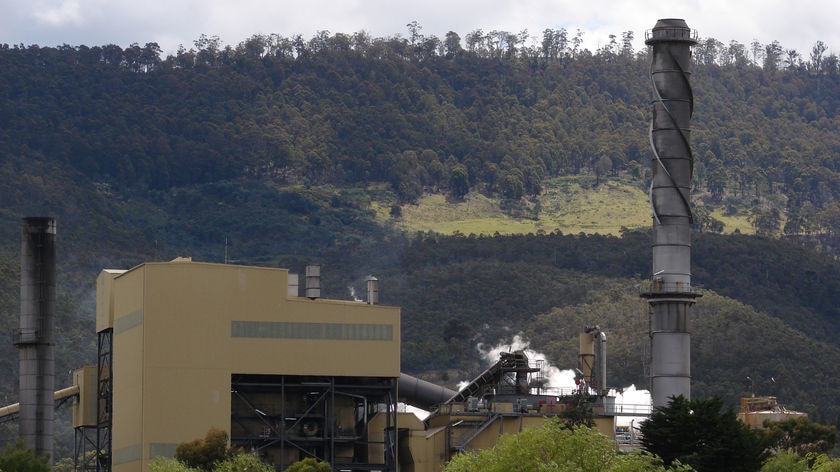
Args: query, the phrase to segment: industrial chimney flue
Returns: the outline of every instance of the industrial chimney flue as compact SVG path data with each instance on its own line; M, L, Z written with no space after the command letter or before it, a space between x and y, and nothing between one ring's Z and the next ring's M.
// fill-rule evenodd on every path
M690 146L690 124L694 102L690 83L691 47L696 44L696 35L682 19L661 19L646 35L646 44L651 48L651 65L650 74L653 91L653 110L650 132L652 178L649 194L653 222L652 265L652 279L648 290L642 292L642 296L647 298L650 312L651 366L650 377L653 406L665 406L670 398L681 395L690 399L690 353L689 310L698 294L692 289L690 263L692 212L690 202L690 188L693 170L693 157Z
M14 341L19 351L19 433L24 442L24 446L40 456L48 456L52 462L54 440L53 433L54 407L54 323L56 294L55 289L56 225L53 217L29 217L22 220L20 307L20 328Z

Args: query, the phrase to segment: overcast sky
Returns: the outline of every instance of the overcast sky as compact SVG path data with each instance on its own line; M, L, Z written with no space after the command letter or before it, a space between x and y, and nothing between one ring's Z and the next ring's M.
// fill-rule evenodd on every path
M28 0L0 0L0 43L48 46L117 44L122 47L135 43L157 42L166 54L174 53L180 44L189 49L200 35L218 36L223 44L235 45L255 34L275 33L288 37L300 34L307 40L317 32L349 33L364 31L375 37L408 36L407 24L416 20L422 28L421 33L442 38L450 30L463 37L478 28L485 31L500 30L516 33L526 29L536 42L545 28L564 28L572 34L581 29L587 49L593 50L609 41L609 35L632 31L637 39L637 49L642 48L644 35L661 18L682 18L703 38L713 37L725 43L735 40L748 47L754 39L764 44L778 40L785 49L795 49L806 59L815 42L821 39L828 47L828 51L840 54L840 21L833 0L443 0Z

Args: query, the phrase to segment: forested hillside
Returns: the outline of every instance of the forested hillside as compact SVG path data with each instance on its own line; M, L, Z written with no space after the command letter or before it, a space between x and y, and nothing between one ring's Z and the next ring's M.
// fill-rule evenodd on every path
M79 171L101 187L157 190L241 178L265 178L274 182L343 185L388 181L402 202L412 202L425 190L445 190L458 197L472 189L514 198L539 194L543 178L565 174L631 172L643 180L648 156L646 133L650 95L647 51L633 51L631 31L595 52L578 48L579 39L562 30L546 30L539 39L498 32L449 33L444 39L422 36L419 25L411 24L409 37L373 38L365 34L321 34L310 39L258 34L235 47L221 46L217 38L201 36L192 48L163 59L155 43L123 49L113 45L46 48L19 45L0 49L0 113L5 172L29 173L34 163L51 163ZM743 45L705 38L696 47L693 79L696 102L692 139L697 162L696 185L706 207L721 206L751 212L763 232L831 233L840 219L838 172L840 166L837 112L840 107L840 62L820 41L807 58L776 43Z
M631 31L596 51L581 49L579 39L562 30L547 30L537 39L495 31L427 38L414 23L406 37L373 38L366 34L323 34L310 38L257 35L232 48L207 35L168 58L156 46L1 46L0 59L0 325L7 334L17 329L19 230L22 216L51 215L58 219L59 332L57 373L94 361L94 282L98 271L188 255L202 261L287 267L300 273L307 262L323 263L324 296L347 299L369 273L380 277L382 302L403 307L403 370L449 383L482 370L476 344L506 342L520 331L562 368L575 362L577 332L587 324L600 324L610 335L610 375L617 385L645 385L646 309L636 286L650 276L650 232L625 230L620 237L594 234L406 234L393 224L423 194L438 193L455 202L477 192L498 199L502 208L517 217L540 218L546 179L584 175L593 187L617 178L643 188L648 184L650 93L647 51L633 51ZM698 395L717 394L732 402L749 392L743 379L775 377L782 400L832 425L840 421L835 399L840 397L840 266L836 259L840 207L840 62L821 42L804 56L775 43L742 45L704 37L695 49L692 142L695 156L693 280L707 290L695 313L693 380ZM0 343L0 399L15 402L17 355L11 343ZM712 213L748 217L757 235L732 234ZM385 221L374 208L391 208Z

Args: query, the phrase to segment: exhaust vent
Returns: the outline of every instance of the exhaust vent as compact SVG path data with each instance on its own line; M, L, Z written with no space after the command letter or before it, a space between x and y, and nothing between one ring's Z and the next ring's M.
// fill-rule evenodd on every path
M321 297L321 288L320 271L321 267L320 264L312 264L305 267L305 284L306 297L313 300Z
M289 273L287 277L287 296L292 297L299 297L299 274L293 273Z
M379 282L377 278L373 276L367 276L367 294L368 304L374 305L379 304Z

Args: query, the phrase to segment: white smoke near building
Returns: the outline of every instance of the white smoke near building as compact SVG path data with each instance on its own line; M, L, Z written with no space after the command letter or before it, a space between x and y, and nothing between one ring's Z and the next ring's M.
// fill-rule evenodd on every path
M621 414L616 417L616 426L619 427L625 426L638 428L641 422L648 418L651 411L651 396L649 390L638 390L635 385L631 385L619 391L611 389L609 395L615 397L616 412Z
M477 348L488 366L498 362L503 352L523 351L531 363L541 365L544 383L542 387L545 391L557 392L561 394L569 394L579 388L575 381L576 372L573 368L561 369L551 364L545 354L530 348L530 343L524 339L522 335L518 334L514 336L510 343L503 343L489 347L479 344ZM619 390L613 389L609 390L609 396L615 397L616 427L638 428L641 422L646 419L651 410L651 398L649 390L637 389L634 384ZM405 411L414 412L421 420L430 413L407 405L402 405ZM461 380L456 386L459 391L469 384L470 380Z
M477 348L487 362L491 364L498 361L502 352L524 351L531 362L541 361L545 383L544 387L553 391L568 392L576 389L574 369L560 369L549 362L546 355L530 348L530 343L524 339L522 334L514 335L511 343L501 344L486 349L481 343ZM611 389L608 395L615 397L615 411L620 414L616 417L616 426L632 426L637 427L651 412L651 398L649 390L637 389L634 384L619 390ZM459 390L469 382L461 382L458 386Z
M483 345L479 344L477 348L487 362L492 364L498 361L502 352L506 352L523 351L532 363L540 362L543 367L543 376L546 382L543 387L563 392L567 392L576 389L574 369L560 369L552 365L544 354L530 348L530 343L524 339L521 334L517 334L513 338L511 342L507 344L500 344L485 350Z

